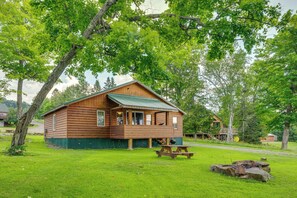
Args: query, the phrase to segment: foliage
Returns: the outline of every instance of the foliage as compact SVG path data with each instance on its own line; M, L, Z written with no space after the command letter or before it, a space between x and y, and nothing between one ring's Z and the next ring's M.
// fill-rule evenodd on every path
M93 90L91 88L89 84L85 81L80 81L79 84L72 85L68 87L64 90L60 92L60 91L56 89L52 92L52 96L50 98L46 98L43 103L36 116L37 118L41 118L43 114L54 108L59 106L65 103L78 98L86 96L92 93Z
M283 137L283 148L286 149L287 140L289 133L290 125L296 125L297 112L295 107L297 106L297 100L296 96L297 92L297 68L296 70L297 58L296 44L297 34L297 15L295 15L289 18L289 23L281 29L280 29L278 33L273 39L269 39L264 47L258 51L258 60L254 63L253 68L257 76L261 89L259 93L259 98L261 102L258 107L262 114L269 114L270 118L267 124L271 125L271 129L281 126L284 130ZM289 11L286 16L290 15Z
M213 116L212 112L211 112L202 105L198 103L194 104L188 105L192 107L190 108L189 108L186 115L184 115L183 120L183 132L186 133L194 133L199 132L212 133L215 131L211 129L211 124L213 120Z
M228 53L232 53L234 50L234 42L239 38L243 40L245 49L250 52L253 46L263 40L264 38L260 31L266 32L268 27L275 25L280 14L279 10L281 6L269 6L267 0L243 1L226 0L210 1L199 0L186 2L178 0L168 0L169 9L165 13L174 13L178 17L167 16L164 13L164 19L156 21L161 35L172 42L175 45L191 38L195 38L198 43L202 43L207 45L209 50L208 55L211 59L218 58L223 58ZM179 23L180 29L175 28L177 23ZM184 16L179 21L178 18L179 16Z
M294 128L294 126L290 129L289 134L289 141L292 142L297 142L297 137L296 128ZM282 137L283 131L281 130L275 130L271 131L271 133L277 136L277 140L280 141L282 141Z
M96 79L94 86L93 90L94 88L94 92L98 92L102 90L101 89L100 82L97 80Z
M236 53L232 54L228 54L224 59L215 61L206 61L202 66L201 78L205 81L208 96L210 100L219 112L220 117L224 120L229 120L228 125L228 134L227 141L231 141L233 138L233 131L234 117L236 120L235 109L236 105L240 102L240 94L243 90L244 78L245 74L246 62L246 53L239 49Z
M247 115L246 116L244 122L242 122L240 127L239 128L239 132L240 140L241 140L248 143L256 144L260 144L260 138L263 137L262 129L261 128L260 124L260 120L256 115L254 112L246 112Z
M19 146L17 146L11 147L7 149L7 155L14 156L20 156L24 155L25 150L26 152L26 147L23 145Z
M10 89L9 88L9 81L7 80L0 80L0 102L1 102L3 101L5 96L9 94L9 93L13 91Z
M9 110L8 115L5 121L10 125L12 125L16 124L18 119L17 116L17 112L16 108L9 107Z
M115 87L116 85L113 77L109 78L108 76L107 79L105 83L104 84L104 85L103 89L109 89Z
M16 108L17 108L17 106L16 101L12 100L8 100L4 98L3 102L7 107ZM30 104L26 103L28 102L23 102L22 104L22 108L25 110L29 108Z
M49 55L43 44L48 42L48 36L44 31L44 27L38 19L29 3L29 0L16 0L10 1L0 0L0 22L1 26L0 37L0 68L6 75L9 79L24 79L35 80L40 82L45 81L51 67L47 66Z
M1 197L18 197L22 195L26 197L62 197L66 195L70 197L146 197L181 197L245 197L280 197L295 197L296 193L297 171L296 157L265 154L272 168L272 174L275 179L270 180L266 185L260 182L229 177L213 173L209 170L210 164L227 164L233 161L246 159L259 160L264 154L243 152L236 150L224 150L213 148L191 147L190 151L196 154L189 160L182 155L173 160L165 156L160 158L150 149L141 148L130 151L123 149L88 150L58 149L49 148L44 143L42 136L27 136L28 146L24 157L11 157L0 154L0 179L1 183L0 187ZM9 144L11 138L0 136L0 151L6 148ZM11 190L12 183L26 180L22 185L17 185ZM237 186L231 189L230 186Z

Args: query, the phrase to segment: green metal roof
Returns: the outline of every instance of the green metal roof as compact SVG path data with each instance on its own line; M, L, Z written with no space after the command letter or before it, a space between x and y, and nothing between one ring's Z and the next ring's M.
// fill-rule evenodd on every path
M142 109L159 110L174 111L178 111L178 109L165 103L160 101L160 100L152 98L148 98L136 96L127 95L119 94L114 94L110 93L109 95L108 93L108 98L120 105L121 107L126 108Z
M0 112L4 113L8 113L9 111L8 107L4 104L2 104L4 103L0 104Z

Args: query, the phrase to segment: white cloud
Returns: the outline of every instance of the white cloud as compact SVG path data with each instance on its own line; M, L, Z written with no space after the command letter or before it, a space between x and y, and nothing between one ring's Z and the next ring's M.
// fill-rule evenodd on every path
M75 77L65 76L64 73L60 79L63 79L62 82L58 83L57 82L48 94L47 96L50 97L54 89L59 89L57 90L61 91L65 90L68 87L72 85L78 84L79 82L77 78Z
M122 84L133 80L133 78L129 75L117 75L115 76L114 77L115 82L117 85Z

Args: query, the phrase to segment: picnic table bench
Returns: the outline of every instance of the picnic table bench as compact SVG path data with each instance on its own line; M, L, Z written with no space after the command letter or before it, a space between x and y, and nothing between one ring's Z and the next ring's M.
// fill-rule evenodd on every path
M157 157L165 156L169 156L173 159L175 159L178 155L182 155L187 156L188 160L189 159L195 154L192 152L188 152L188 150L189 146L179 145L162 145L162 147L160 151L157 150L156 153L159 156ZM173 149L176 148L176 150Z

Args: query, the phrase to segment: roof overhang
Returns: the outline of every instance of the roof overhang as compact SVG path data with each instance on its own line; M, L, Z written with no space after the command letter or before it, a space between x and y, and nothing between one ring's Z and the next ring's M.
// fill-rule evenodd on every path
M149 110L168 111L178 112L178 109L175 107L169 105L157 99L153 98L148 98L136 96L127 95L119 94L114 94L110 93L112 94L107 94L109 99L118 104L120 106L115 108L116 109L120 107L121 108L136 109Z

